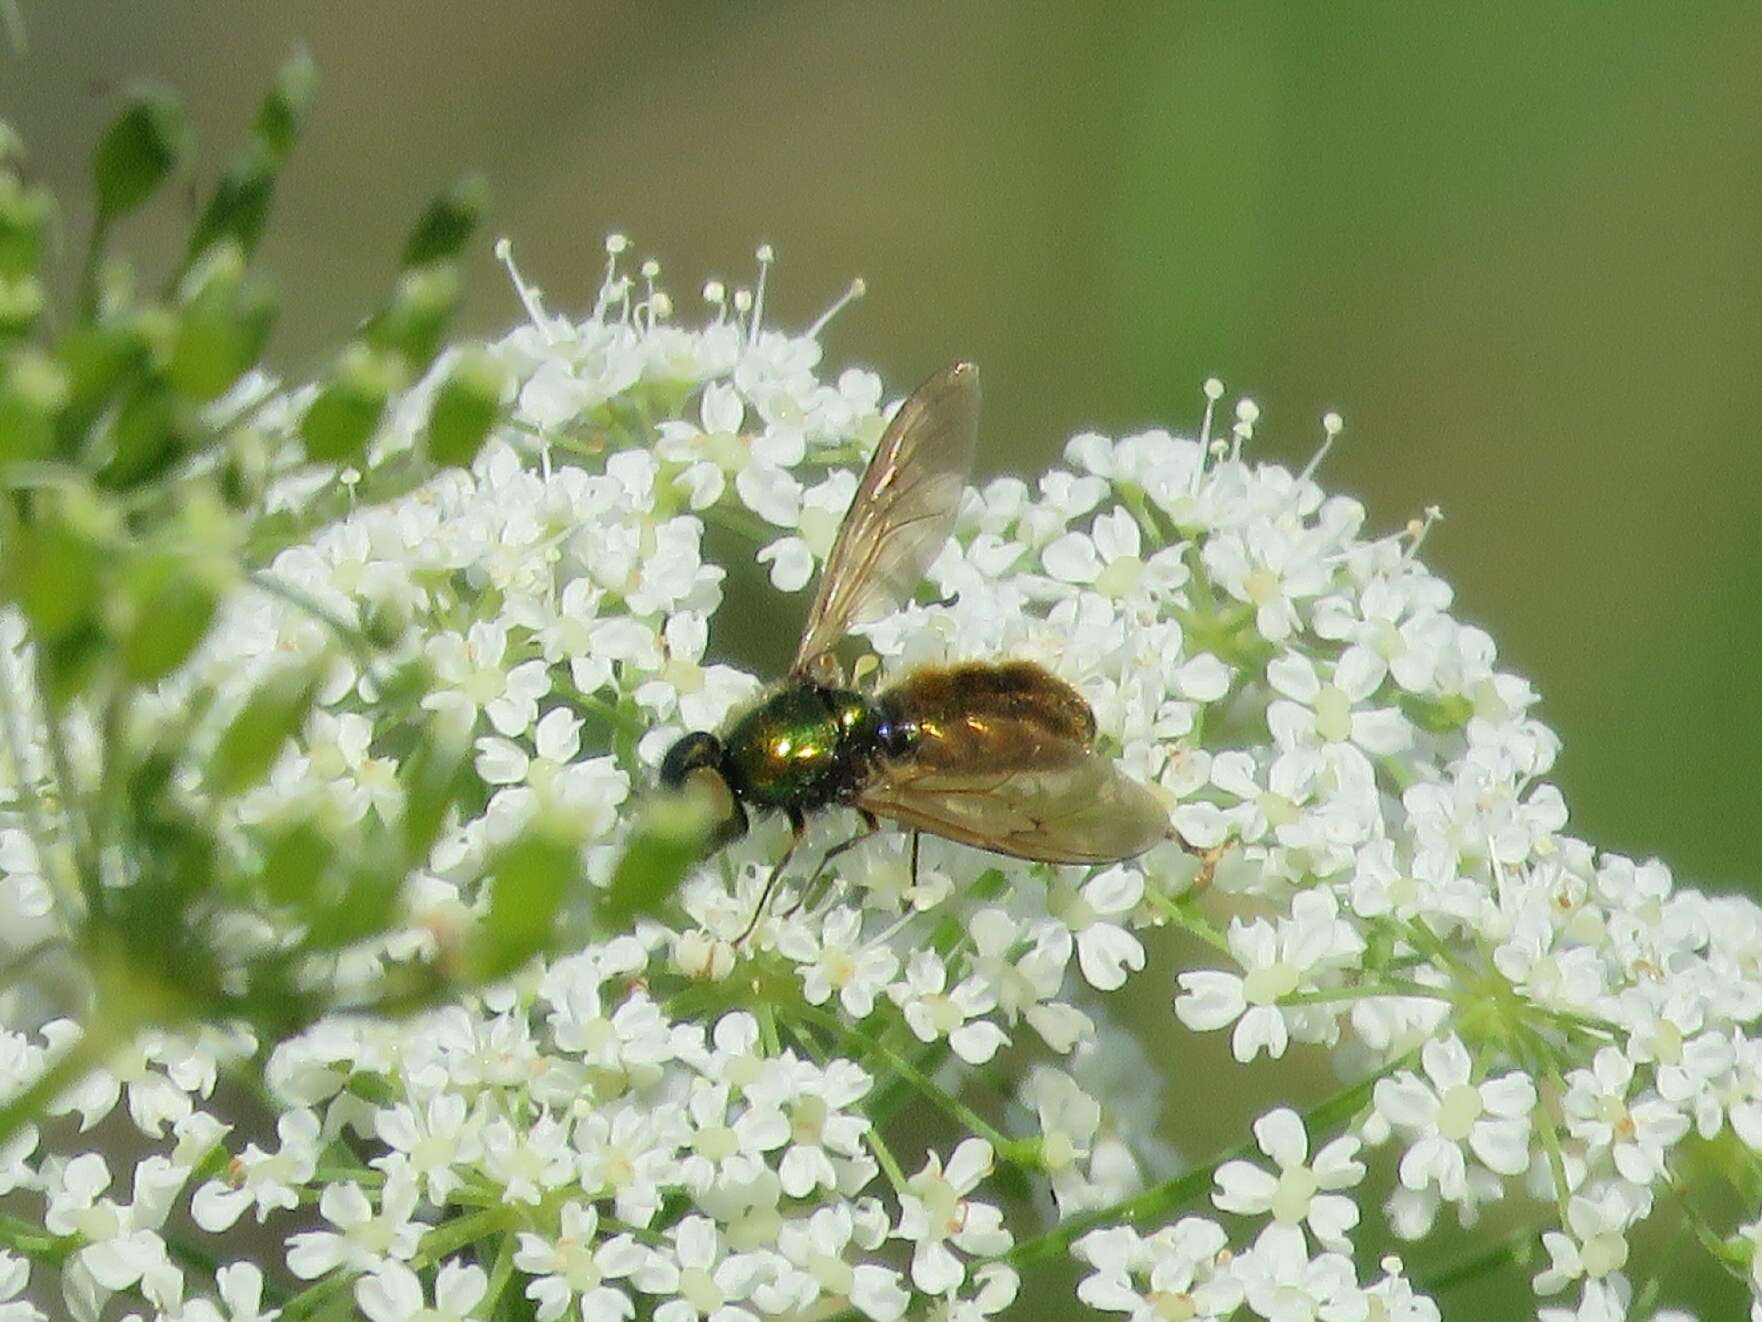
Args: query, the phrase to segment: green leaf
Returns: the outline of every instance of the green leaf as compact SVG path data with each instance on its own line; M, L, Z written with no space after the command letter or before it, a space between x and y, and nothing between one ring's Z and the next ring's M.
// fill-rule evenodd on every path
M0 462L45 458L54 451L57 415L69 398L70 384L67 372L55 359L35 349L24 348L0 361Z
M309 457L315 461L342 463L359 456L376 430L383 415L389 395L401 376L383 356L359 343L346 351L327 385L309 407L301 422L301 434Z
M278 71L270 91L260 107L254 126L254 132L279 162L285 160L297 143L316 92L318 77L317 67L309 52L302 46L294 52Z
M126 674L138 683L153 684L180 668L205 637L218 609L219 599L213 587L188 570L174 567L163 583L143 602L133 627L124 642L122 654Z
M707 795L684 792L676 794L656 794L649 799L634 835L614 871L610 886L599 906L598 914L607 935L627 930L639 916L656 916L671 899L690 867L703 856L719 813Z
M91 426L140 375L149 361L149 344L139 328L132 324L82 322L71 327L58 347L60 360L67 374L69 397L58 429L61 452L70 456L78 453Z
M396 916L405 873L385 866L369 866L354 869L343 887L324 904L313 907L304 943L308 950L328 951L351 945L386 931Z
M501 414L503 393L509 378L503 365L479 347L461 352L448 377L436 393L429 418L427 447L429 456L438 464L464 467L470 465Z
M458 180L444 193L432 200L409 234L401 260L402 268L410 269L452 259L461 252L480 223L489 202L488 182L480 175L472 174Z
M377 349L401 356L409 375L419 375L435 357L459 300L460 286L457 272L451 263L444 262L404 271L383 308L369 321L363 336Z
M192 139L181 102L167 91L149 88L113 122L98 145L93 158L93 176L98 220L101 226L138 208L169 178L190 150Z
M270 843L260 874L262 889L271 903L309 908L321 897L325 876L336 856L337 849L327 834L311 821L299 821L280 831Z
M277 174L297 140L315 89L317 73L308 54L300 50L283 66L259 111L251 137L230 164L193 229L188 243L185 266L192 265L207 249L224 240L234 241L248 258L255 251L267 222Z
M233 243L218 244L190 276L194 285L179 318L169 365L170 381L185 398L202 404L218 397L257 361L268 338L277 307L273 288L266 282L245 278L243 252Z
M53 199L46 189L39 186L28 186L11 170L0 169L0 275L16 277L35 274L39 270L54 212Z
M96 615L106 554L94 540L52 510L37 521L20 525L5 547L4 574L7 595L20 606L40 640L52 641L68 637L90 624Z
M110 489L127 490L160 476L182 451L184 442L178 402L166 379L150 376L140 382L122 403L111 426L112 456L98 477Z
M11 277L0 274L0 339L21 336L30 330L47 305L46 295L42 284L36 277L27 275Z
M234 797L255 786L265 777L286 743L299 731L311 709L322 676L317 665L285 669L262 682L244 708L223 733L208 768L207 779L211 792L220 797Z
M431 720L411 753L401 762L399 774L405 796L400 823L404 861L407 867L423 866L445 823L448 810L456 800L466 780L468 744L451 731L447 719L438 717Z
M472 972L483 979L492 979L512 971L551 942L561 904L580 878L580 846L575 840L550 832L542 824L529 830L501 852L492 869L493 886L490 911L480 935Z

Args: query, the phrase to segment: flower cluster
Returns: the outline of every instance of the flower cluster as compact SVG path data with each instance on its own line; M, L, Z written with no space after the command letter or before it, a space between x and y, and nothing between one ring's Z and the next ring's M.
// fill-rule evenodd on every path
M0 1150L0 1195L37 1199L44 1235L11 1235L0 1270L0 1317L32 1318L31 1270L53 1277L74 1316L94 1319L114 1295L168 1322L312 1316L347 1298L369 1319L482 1316L521 1296L537 1316L735 1322L836 1313L978 1319L1009 1308L1030 1265L1068 1248L1091 1268L1078 1293L1091 1308L1148 1318L1438 1318L1440 1308L1379 1239L1424 1239L1445 1215L1470 1226L1490 1202L1521 1201L1547 1253L1533 1288L1581 1320L1627 1317L1638 1292L1628 1240L1679 1177L1686 1144L1725 1142L1754 1170L1762 1134L1762 909L1676 887L1665 867L1604 854L1567 835L1563 799L1545 780L1559 745L1485 633L1450 617L1451 592L1416 556L1436 512L1391 535L1366 535L1363 507L1279 466L1247 460L1259 414L1245 401L1215 438L1213 381L1199 435L1077 436L1060 471L971 489L920 598L860 629L884 684L921 665L1002 657L1032 659L1077 687L1095 710L1099 745L1166 802L1179 840L1094 870L1023 863L939 839L883 835L837 857L824 889L787 884L749 930L788 827L771 819L697 868L658 914L399 1025L337 1015L279 1044L228 1027L145 1035L53 1104L86 1129L123 1105L142 1143L126 1181L96 1152L65 1156L30 1126ZM399 930L347 948L314 976L350 986L406 963L444 967L494 901L484 862L536 820L567 819L591 880L608 883L662 754L683 731L714 728L761 690L761 677L713 658L726 575L706 548L737 545L784 595L809 586L888 416L873 373L821 378L818 340L763 325L764 265L752 291L707 285L708 324L682 329L652 263L625 275L615 238L596 308L580 321L554 315L521 283L530 320L490 349L511 380L506 417L470 470L440 475L281 553L145 717L170 722L199 683L241 702L264 675L305 660L325 666L317 709L237 815L239 838L291 814L395 826L403 812L401 731L375 725L376 679L337 645L332 624L400 623L400 654L428 662L427 708L472 745L482 802L452 820L403 896ZM1108 996L1147 968L1146 930L1173 924L1207 942L1215 966L1180 973L1173 1014L1192 1031L1226 1033L1237 1061L1326 1047L1349 1088L1306 1120L1280 1107L1254 1125L1261 1154L1183 1177L1153 1131L1165 1078L1124 1038ZM24 803L53 781L43 747L15 731L0 846L0 932L22 949L52 930L42 851ZM0 1044L5 1088L21 1089L82 1030L13 994ZM292 435L309 394L256 381L243 389L265 436ZM365 473L402 455L430 377L376 438ZM269 508L295 508L338 474L289 465L270 490ZM261 1265L221 1247L247 1221L282 1245ZM810 823L807 859L850 837L855 822L833 811ZM266 1122L217 1085L256 1063ZM0 666L28 699L21 631L6 620ZM1393 1183L1377 1205L1363 1159L1386 1149ZM1001 1163L1029 1177L1037 1207L992 1178ZM1220 1220L1178 1213L1208 1191ZM273 943L275 924L259 918L240 939ZM1747 1268L1755 1227L1727 1255Z

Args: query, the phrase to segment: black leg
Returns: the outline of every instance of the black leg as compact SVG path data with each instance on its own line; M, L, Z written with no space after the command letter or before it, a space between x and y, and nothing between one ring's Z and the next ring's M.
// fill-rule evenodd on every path
M836 858L880 831L881 825L878 819L866 812L862 812L864 829L846 840L828 849L817 867L804 884L799 897L785 912L785 916L818 902L819 895L816 889L828 864Z
M915 891L918 883L921 832L913 831L911 836L910 857L910 889Z
M739 945L751 935L764 913L785 869L793 854L802 841L805 830L805 820L799 812L791 810L789 814L793 838L784 853L777 861L767 879L751 918L733 944Z

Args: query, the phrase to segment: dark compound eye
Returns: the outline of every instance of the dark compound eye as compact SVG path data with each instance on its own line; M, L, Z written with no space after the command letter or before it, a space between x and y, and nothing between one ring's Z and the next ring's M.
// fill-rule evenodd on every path
M695 770L718 767L722 754L722 745L715 735L705 732L692 732L683 736L667 751L660 766L659 779L662 786L671 789L682 788L688 775Z

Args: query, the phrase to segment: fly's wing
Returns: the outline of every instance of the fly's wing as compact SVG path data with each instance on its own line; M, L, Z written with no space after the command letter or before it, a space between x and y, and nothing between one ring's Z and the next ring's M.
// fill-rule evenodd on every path
M843 638L853 624L905 601L951 532L974 453L979 402L978 370L972 363L959 362L942 369L917 388L895 414L869 464L823 568L818 590L791 672L804 675Z
M1032 762L988 766L964 748L956 758L909 755L877 769L856 802L858 807L916 829L1003 854L1051 863L1102 864L1136 856L1172 835L1169 814L1151 791L1119 771L1108 757L1087 747L1042 748Z

